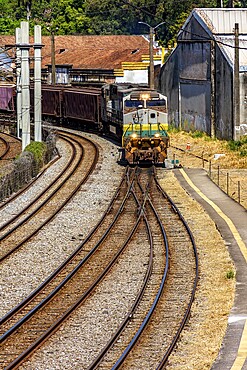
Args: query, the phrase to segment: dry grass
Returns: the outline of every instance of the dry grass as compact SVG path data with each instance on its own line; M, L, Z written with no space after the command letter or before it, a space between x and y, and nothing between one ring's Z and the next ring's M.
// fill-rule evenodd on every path
M211 162L211 176L212 180L234 199L239 202L247 209L247 156L240 156L239 152L230 150L227 141L219 140L213 140L205 135L201 137L194 137L188 133L184 132L169 132L171 146L168 152L169 159L177 159L182 166L188 168L203 167L209 174L210 170L210 160ZM215 160L215 154L222 154L219 158ZM206 161L194 156L203 157ZM178 150L173 147L181 148L183 151ZM186 149L189 143L190 150Z
M158 174L161 185L168 193L175 202L179 204L179 208L189 225L194 236L198 252L199 262L199 270L200 276L196 296L192 306L191 316L188 324L182 334L180 342L177 347L175 352L170 357L167 369L193 370L198 369L209 370L217 356L226 330L228 317L234 300L235 284L235 279L227 279L227 273L235 271L226 246L214 223L201 206L195 201L183 190L172 172L168 171L162 172L161 170Z

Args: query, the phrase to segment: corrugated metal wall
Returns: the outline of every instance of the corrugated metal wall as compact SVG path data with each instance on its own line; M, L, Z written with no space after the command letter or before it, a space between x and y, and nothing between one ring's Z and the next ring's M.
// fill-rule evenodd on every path
M209 39L209 36L202 27L202 23L192 16L186 24L185 28L188 32L181 32L179 35L178 45L169 58L161 70L159 85L160 91L168 96L169 123L188 131L191 130L200 130L208 133L209 135L215 133L217 138L226 139L233 139L234 134L233 125L233 72L232 67L222 51L222 45L218 46L216 42ZM240 84L241 104L245 100L246 108L241 108L241 123L246 119L247 102L246 83L246 77L242 72L240 75Z

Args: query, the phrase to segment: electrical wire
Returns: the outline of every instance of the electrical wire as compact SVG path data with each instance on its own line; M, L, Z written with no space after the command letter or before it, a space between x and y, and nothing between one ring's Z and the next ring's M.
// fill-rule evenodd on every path
M231 45L217 39L216 38L216 37L220 37L216 34L212 32L212 35L215 37L215 41L218 43L231 48L243 50L247 50L247 47L239 47L241 46L236 47L235 45ZM156 17L155 16L155 15L147 11L142 7L138 7L133 4L130 3L126 0L120 0L121 2L134 8L140 10L141 8L141 12L143 12L150 16ZM199 38L200 39L207 41L212 41L212 38L197 34L197 33L189 31L181 27L180 30L186 33L188 33ZM168 21L165 21L166 25L167 23L169 27L174 25ZM240 39L241 41L241 38ZM246 41L247 43L247 40Z

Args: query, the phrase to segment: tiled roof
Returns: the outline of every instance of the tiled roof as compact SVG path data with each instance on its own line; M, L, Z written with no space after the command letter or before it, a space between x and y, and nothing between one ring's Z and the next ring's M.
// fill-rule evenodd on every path
M55 36L56 64L72 64L73 68L88 69L110 69L121 68L121 62L142 62L142 54L149 54L149 42L143 36L137 35L133 36L119 35L108 35L106 36ZM42 36L42 43L44 46L42 50L42 66L44 69L47 64L51 64L51 38L48 36ZM14 44L15 41L13 36L0 36L0 45ZM33 43L33 37L30 37L30 43Z

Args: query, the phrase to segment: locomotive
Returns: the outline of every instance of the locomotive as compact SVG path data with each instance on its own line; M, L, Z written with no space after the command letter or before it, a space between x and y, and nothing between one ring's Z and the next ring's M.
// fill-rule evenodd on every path
M167 157L167 149L169 145L169 137L167 133L168 126L167 97L158 92L147 88L133 87L126 88L119 85L106 85L102 87L102 100L101 115L104 131L121 138L122 142L121 156L120 163L126 162L131 164L144 163L150 162L154 164L163 163Z
M53 86L44 85L42 88L42 113L43 119L58 124L89 131L112 137L112 138L121 142L121 156L119 163L139 164L144 163L163 164L167 156L167 149L169 145L169 137L167 133L168 126L167 97L154 90L145 87L117 85L118 84L106 84L99 88L88 88ZM33 110L33 90L31 87L31 114Z

